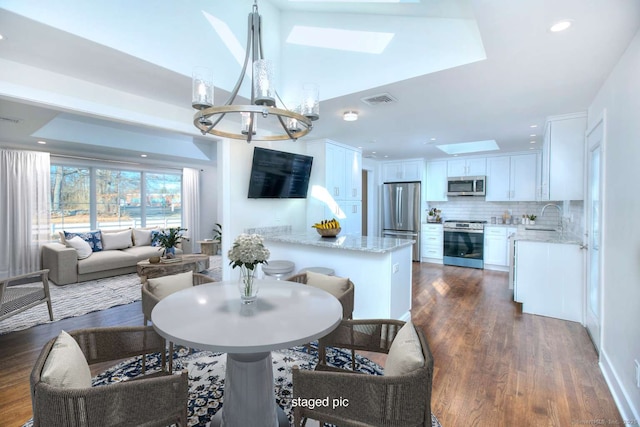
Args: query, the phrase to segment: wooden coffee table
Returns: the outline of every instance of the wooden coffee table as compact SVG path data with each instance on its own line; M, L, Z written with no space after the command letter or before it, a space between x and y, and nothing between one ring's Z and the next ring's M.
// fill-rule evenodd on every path
M210 265L210 260L208 255L194 254L188 254L177 257L178 261L169 262L151 263L148 260L137 262L137 273L140 277L143 284L149 278L161 277L188 271L192 271L196 273L208 269Z

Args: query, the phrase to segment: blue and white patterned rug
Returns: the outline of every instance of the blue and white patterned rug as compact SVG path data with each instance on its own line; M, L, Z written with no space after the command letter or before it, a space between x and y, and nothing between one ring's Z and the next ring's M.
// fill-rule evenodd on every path
M189 381L188 426L209 426L211 418L222 408L224 397L224 382L226 363L226 354L206 351L195 351L179 346L174 353L174 370L188 370ZM272 352L274 379L274 392L277 403L286 413L292 423L291 401L292 385L292 369L295 364L302 369L313 369L317 362L317 350L314 342L309 353L301 346ZM127 380L141 374L141 358L135 358L120 363L92 379L94 386L106 385ZM351 366L351 353L343 350L329 348L327 352L327 362L336 367ZM356 354L356 370L370 375L382 375L383 371L379 365L364 357ZM147 372L159 370L161 361L159 353L147 358ZM432 415L432 427L442 427L436 417ZM31 427L33 423L29 422L22 427Z

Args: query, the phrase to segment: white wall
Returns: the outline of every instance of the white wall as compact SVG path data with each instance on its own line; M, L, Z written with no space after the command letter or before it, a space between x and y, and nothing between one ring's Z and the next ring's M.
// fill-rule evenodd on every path
M640 199L633 184L638 180L638 166L640 158L640 37L639 31L589 107L589 127L593 126L598 118L606 109L605 148L603 239L602 251L603 259L603 303L601 364L622 414L622 419L640 421L640 390L635 383L634 359L640 360L640 228L637 224L640 217Z
M226 184L219 186L218 212L223 228L222 255L224 259L236 236L244 232L248 228L259 228L281 226L291 226L293 233L307 231L306 210L307 199L247 199L249 181L253 155L253 149L257 146L282 151L305 154L304 150L305 146L303 142L280 141L276 142L253 142L249 144L239 140L225 140L218 144L218 161L219 169L218 182ZM223 262L223 279L228 280L231 276L231 271L227 262Z

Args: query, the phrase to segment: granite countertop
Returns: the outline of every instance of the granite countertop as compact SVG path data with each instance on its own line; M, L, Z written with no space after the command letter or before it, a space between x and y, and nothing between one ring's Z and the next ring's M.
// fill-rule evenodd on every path
M523 227L518 229L514 237L515 240L545 242L550 243L573 244L582 245L582 240L578 235L566 232L564 233L557 231L529 230L524 230L524 227Z
M315 233L273 234L267 234L263 235L263 239L267 242L271 241L275 242L296 244L320 247L332 249L339 249L377 253L384 253L393 251L404 247L413 245L414 241L407 239L400 239L384 237L362 236L352 235L338 236L334 238L324 238Z

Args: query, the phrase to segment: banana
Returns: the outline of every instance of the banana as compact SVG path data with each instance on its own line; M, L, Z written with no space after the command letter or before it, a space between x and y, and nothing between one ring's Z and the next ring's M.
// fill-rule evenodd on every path
M311 226L312 228L323 229L335 229L340 228L340 223L334 218L330 220L320 220L322 221L316 223Z

